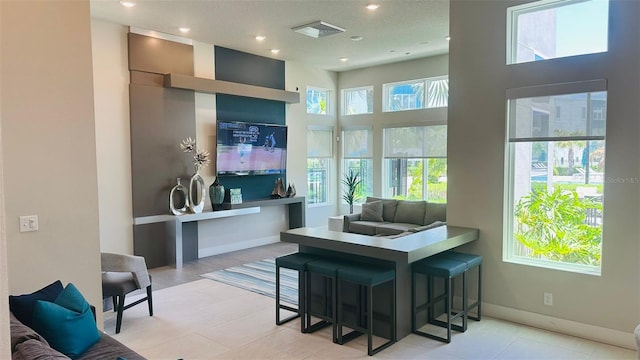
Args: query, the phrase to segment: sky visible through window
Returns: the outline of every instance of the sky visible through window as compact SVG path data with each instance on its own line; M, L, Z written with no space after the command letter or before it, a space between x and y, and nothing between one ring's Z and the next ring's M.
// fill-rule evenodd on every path
M570 6L564 6L557 8L557 12L556 57L561 57L570 56L578 54L595 53L607 51L608 19L609 0L591 0L589 1L571 3Z

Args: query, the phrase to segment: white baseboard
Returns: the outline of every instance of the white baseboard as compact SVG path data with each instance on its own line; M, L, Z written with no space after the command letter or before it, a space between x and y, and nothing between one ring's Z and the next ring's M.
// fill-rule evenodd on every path
M635 338L634 334L587 324L577 322L534 313L500 306L482 302L482 315L486 315L491 317L551 331L617 346L632 350L636 350Z
M245 241L232 243L216 246L200 249L198 251L198 257L201 258L211 256L254 247L274 243L280 242L279 234L275 236L266 237Z

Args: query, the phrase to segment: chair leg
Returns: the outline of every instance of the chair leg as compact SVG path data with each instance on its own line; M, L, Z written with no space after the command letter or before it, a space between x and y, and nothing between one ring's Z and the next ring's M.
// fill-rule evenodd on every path
M153 308L152 291L152 287L150 284L146 289L147 295L147 299L149 311L149 316L153 316Z
M124 309L125 298L125 294L122 294L118 296L117 312L116 331L115 333L117 334L120 332L122 321L122 317Z
M117 310L117 296L112 296L113 311L116 312Z

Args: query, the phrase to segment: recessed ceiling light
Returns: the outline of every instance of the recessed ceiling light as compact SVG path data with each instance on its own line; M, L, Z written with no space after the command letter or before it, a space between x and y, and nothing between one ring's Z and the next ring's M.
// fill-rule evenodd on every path
M120 1L120 4L125 7L134 7L136 5L135 2L129 1Z
M449 36L445 36L445 40L450 41L451 39L451 37Z
M273 54L278 54L280 51L280 49L272 49L269 51Z
M341 57L339 60L342 62L347 62L349 59L346 57Z
M411 55L411 52L405 52L405 55Z
M379 8L381 6L378 4L371 3L373 4L369 4L365 7L369 10L375 10Z
M390 53L394 53L397 51L393 50L389 50Z
M361 36L352 36L349 38L353 41L360 41L364 38Z
M264 41L266 38L266 36L258 35L256 37L255 35L255 40L258 41Z
M427 45L431 43L428 41L421 41L423 42L419 42L418 45Z
M179 31L183 33L188 33L190 30L190 28L185 27L181 27L180 26Z

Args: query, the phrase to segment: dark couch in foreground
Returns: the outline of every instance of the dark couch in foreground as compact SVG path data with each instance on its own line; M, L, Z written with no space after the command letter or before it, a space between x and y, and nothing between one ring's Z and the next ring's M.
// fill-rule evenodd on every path
M344 215L343 232L348 232L374 236L396 236L408 233L418 232L446 224L446 204L432 203L425 201L413 201L389 199L384 199L372 197L368 197L362 207L362 212L357 214Z
M36 359L68 359L70 358L50 347L47 341L38 333L18 320L11 312L10 314L10 324L12 360L16 360L23 359L27 360ZM100 340L92 346L77 359L107 359L114 360L119 358L129 360L146 359L111 337L105 333L101 333Z

